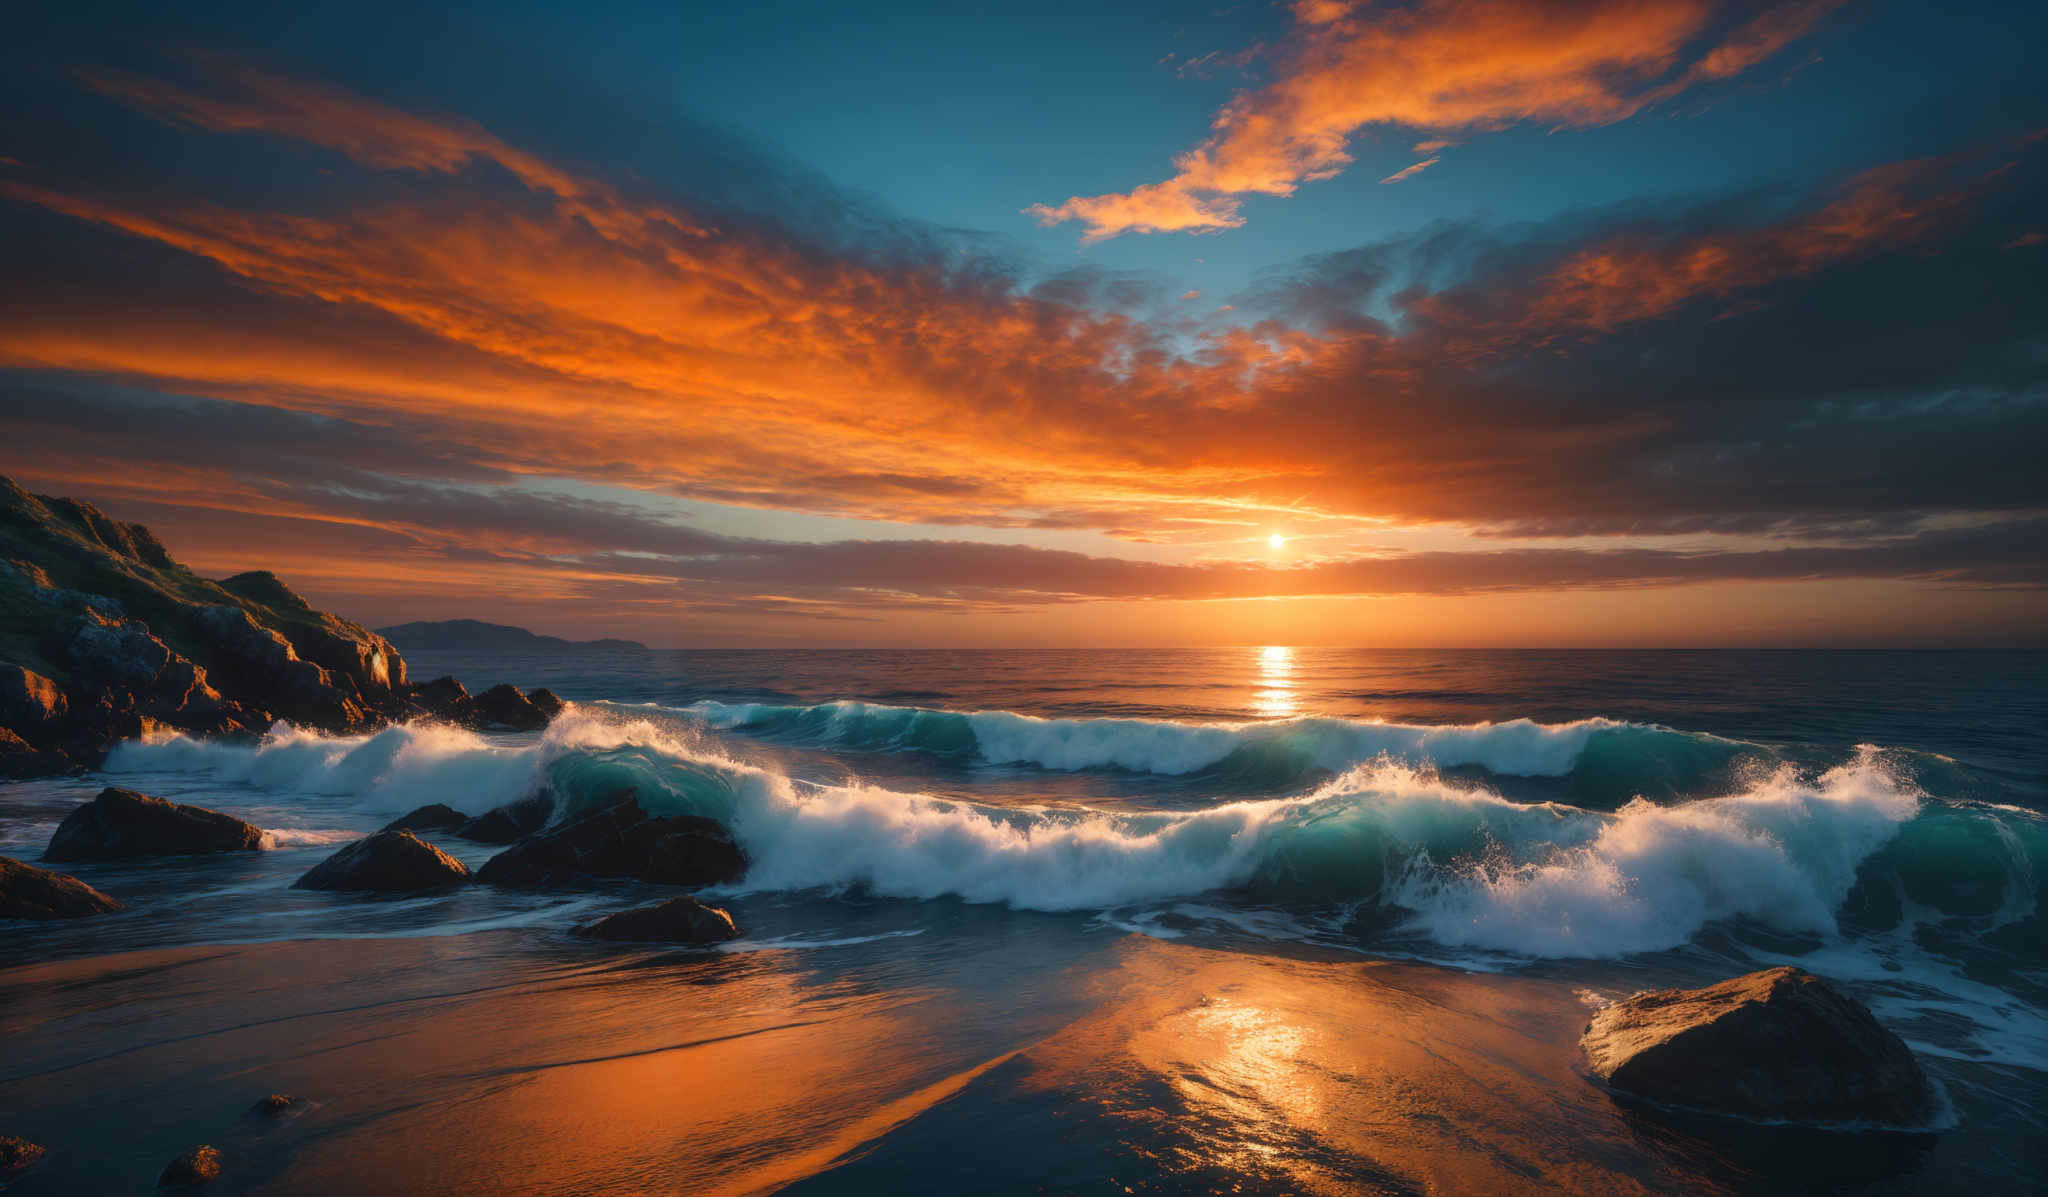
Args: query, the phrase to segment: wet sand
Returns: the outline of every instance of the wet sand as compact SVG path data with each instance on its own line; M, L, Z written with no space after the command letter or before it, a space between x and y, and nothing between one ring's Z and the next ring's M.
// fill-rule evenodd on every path
M896 936L843 947L729 952L622 951L523 931L157 950L15 967L0 975L0 1130L47 1144L50 1155L9 1193L146 1192L166 1160L201 1141L221 1148L227 1172L207 1193L376 1194L874 1192L1737 1192L1873 1180L1882 1191L1999 1191L2002 1161L1970 1158L1953 1135L1845 1135L1688 1125L1620 1103L1585 1078L1575 1045L1589 1008L1566 984L1402 964L1247 954L1120 934L1044 935L1039 916L970 912L976 936ZM248 1111L267 1092L297 1093L303 1105L275 1120Z

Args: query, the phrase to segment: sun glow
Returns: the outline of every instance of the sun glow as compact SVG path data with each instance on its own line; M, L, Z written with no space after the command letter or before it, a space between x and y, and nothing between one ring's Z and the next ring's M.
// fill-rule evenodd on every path
M1278 550L1284 547L1287 542L1287 537L1279 533L1275 533L1267 536L1267 542L1270 548L1274 550Z

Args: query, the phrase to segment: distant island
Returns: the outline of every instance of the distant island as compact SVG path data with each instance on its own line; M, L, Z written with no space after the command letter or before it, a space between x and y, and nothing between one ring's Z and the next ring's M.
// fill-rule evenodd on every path
M469 619L419 621L378 629L376 633L407 652L452 651L546 651L572 650L649 652L648 646L636 641L612 638L583 641L574 641L536 633L524 628Z

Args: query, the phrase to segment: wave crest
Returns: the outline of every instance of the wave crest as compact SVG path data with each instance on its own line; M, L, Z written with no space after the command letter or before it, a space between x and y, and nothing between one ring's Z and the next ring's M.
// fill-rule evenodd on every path
M716 730L865 751L915 751L998 764L1025 764L1061 771L1115 768L1151 774L1182 775L1212 770L1278 787L1316 773L1335 773L1385 754L1443 768L1473 767L1507 777L1564 777L1583 770L1604 775L1654 775L1674 783L1717 768L1755 747L1715 737L1598 717L1549 725L1525 719L1464 725L1413 725L1321 717L1247 723L1196 723L1124 718L1044 718L1006 711L960 712L847 701L800 706L701 702L674 711Z
M1989 870L2011 878L2000 906L2016 915L2037 905L2034 878L2048 827L2036 817L2019 831L1937 835L1929 821L1992 817L1943 805L1920 818L1924 796L1873 748L1814 778L1780 766L1728 796L1664 805L1638 799L1611 813L1550 802L1520 803L1384 753L1299 796L1228 802L1189 812L1122 812L985 805L863 785L819 786L728 759L707 742L653 721L576 708L539 737L508 741L437 726L394 727L367 737L326 737L284 730L255 747L175 739L121 747L110 769L200 771L273 789L349 794L380 812L437 800L477 811L549 786L568 811L630 785L654 813L707 815L729 824L755 862L743 885L750 890L853 889L900 899L950 897L1043 910L1101 910L1234 891L1253 902L1379 910L1380 923L1448 945L1536 956L1617 956L1681 945L1710 922L1747 917L1785 932L1826 935L1869 862L1911 825L1908 846L1932 837L1957 852L2006 851L2023 831L2020 866L1971 859L1950 869L1973 883ZM1891 863L1915 879L1918 901L1930 887L1913 859Z

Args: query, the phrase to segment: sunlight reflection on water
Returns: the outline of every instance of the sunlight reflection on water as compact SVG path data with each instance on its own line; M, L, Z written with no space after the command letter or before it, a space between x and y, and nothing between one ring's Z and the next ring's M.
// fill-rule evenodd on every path
M1258 650L1258 689L1252 696L1251 706L1255 715L1261 718L1289 718L1299 713L1299 704L1293 681L1294 657L1292 648L1284 646L1267 646Z

